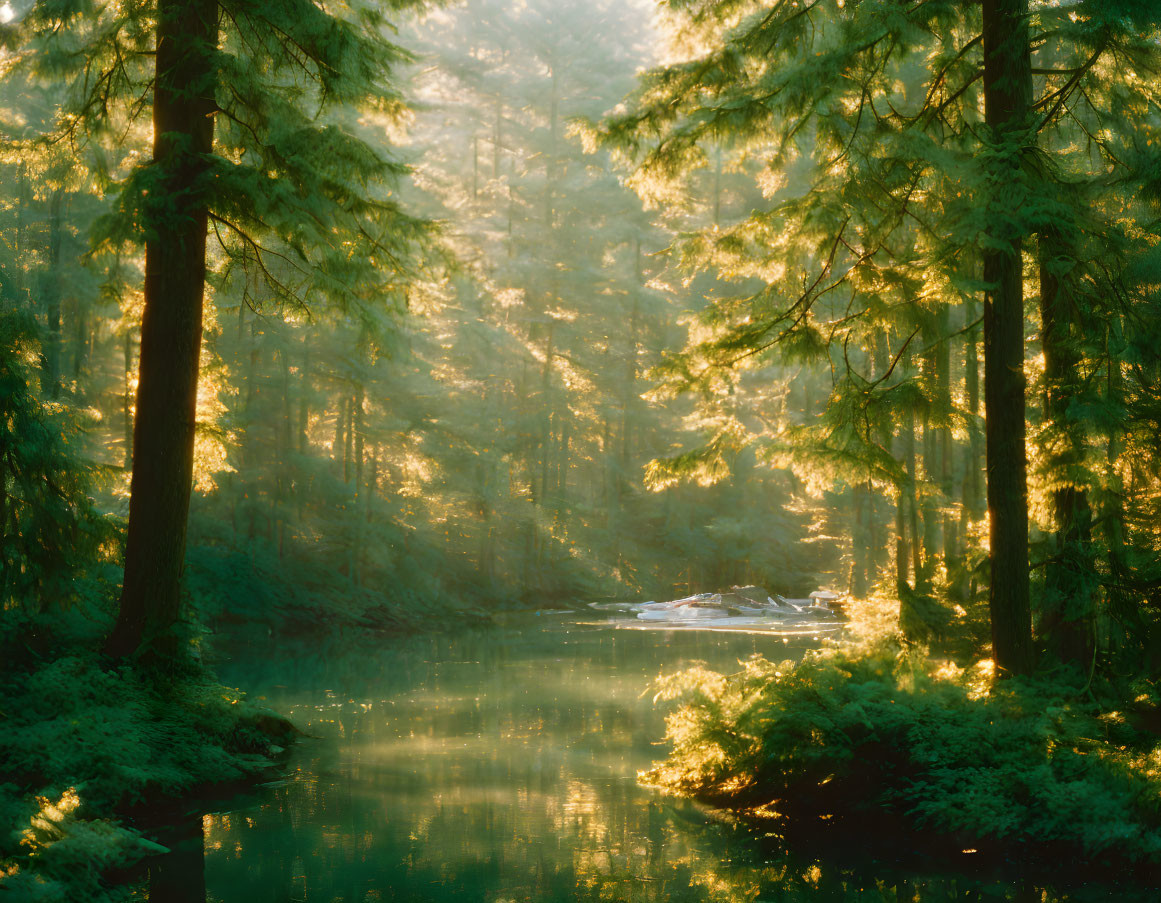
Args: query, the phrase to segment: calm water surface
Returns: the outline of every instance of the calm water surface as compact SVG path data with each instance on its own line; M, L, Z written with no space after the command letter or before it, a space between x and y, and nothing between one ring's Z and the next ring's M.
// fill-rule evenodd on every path
M377 903L381 901L459 901L485 903L560 901L890 901L1107 899L1082 892L1065 896L1007 883L961 876L888 875L889 868L835 858L827 849L774 853L748 833L717 821L687 802L665 798L637 783L637 772L662 756L663 714L654 708L648 686L660 673L699 663L727 672L756 651L776 660L799 657L813 642L766 635L618 630L569 622L564 615L544 614L514 626L477 633L394 642L281 650L283 657L256 666L253 650L222 670L225 677L289 716L313 738L293 750L288 777L225 810L188 824L175 856L154 874L154 900L206 900L215 903Z

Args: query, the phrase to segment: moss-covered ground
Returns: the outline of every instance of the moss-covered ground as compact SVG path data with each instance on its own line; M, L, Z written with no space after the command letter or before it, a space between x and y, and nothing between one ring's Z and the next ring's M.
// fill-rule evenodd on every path
M119 880L144 859L164 850L137 827L149 809L218 785L250 780L268 771L293 736L293 728L276 714L247 702L238 691L220 685L209 670L193 660L163 671L110 662L100 654L100 641L108 625L94 613L78 609L45 617L7 612L0 630L0 656L5 664L0 675L0 890L5 901L98 901L122 899L127 892Z

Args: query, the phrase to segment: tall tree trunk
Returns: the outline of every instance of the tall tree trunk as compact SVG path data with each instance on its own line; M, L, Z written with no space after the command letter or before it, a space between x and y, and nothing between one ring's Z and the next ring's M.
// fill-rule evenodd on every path
M1029 672L1033 668L1028 558L1028 517L1025 436L1025 398L1022 260L1022 235L1007 224L1009 218L995 211L994 230L983 253L985 283L984 316L987 491L990 520L990 606L994 661L1000 670L1017 674ZM1027 0L983 0L984 90L986 121L996 141L1019 143L1028 124L1032 89ZM1017 172L992 174L997 182L1016 181Z
M976 324L979 317L977 303L969 296L964 302L964 317L965 335L963 363L963 390L966 410L967 442L962 449L962 471L960 491L960 508L957 535L963 538L959 548L966 548L971 525L981 519L986 509L982 477L983 471L983 436L980 427L981 422L979 356L980 327ZM974 592L975 578L967 558L963 556L952 570L950 591L951 597L965 604Z
M355 397L353 393L346 401L346 415L345 442L343 452L343 483L352 483L352 469L354 457L355 439L355 422L356 418L355 407Z
M942 305L939 310L938 323L940 339L936 354L936 375L937 397L941 422L937 435L939 471L932 478L938 478L941 493L942 521L942 556L945 568L949 574L955 568L959 552L957 523L952 514L952 498L954 490L953 465L953 436L949 425L952 407L951 390L951 357L948 337L950 330L950 310L948 305Z
M933 491L939 475L938 453L939 449L939 431L932 423L932 411L929 405L922 414L922 462L924 478L927 486L922 505L922 545L924 558L927 563L927 579L933 578L941 549L939 501ZM937 350L933 349L923 362L924 379L930 393L938 394Z
M895 498L895 554L896 586L897 592L902 600L905 590L911 589L909 581L911 553L908 538L907 515L908 495L905 476L904 482L898 485ZM905 433L909 428L909 424L905 422L900 425L898 435L893 438L893 454L907 472L907 442Z
M43 292L43 299L47 329L43 349L42 392L50 399L58 399L61 387L61 348L62 344L61 313L62 284L61 271L61 254L63 234L63 223L64 189L58 188L53 191L49 203L49 224L47 266L48 270Z
M901 483L897 486L894 501L894 536L895 544L894 555L896 592L901 600L905 591L909 587L909 553L906 527L905 486ZM873 348L873 376L878 379L885 378L891 357L890 343L886 332L881 332L876 336ZM878 438L882 444L900 464L904 462L902 424L896 436L891 425L883 426Z
M866 596L869 584L870 563L872 552L870 544L871 538L870 523L873 519L873 515L869 510L872 497L869 481L855 484L853 489L852 558L852 568L849 589L852 596L860 599Z
M365 445L364 413L365 392L363 384L360 380L356 384L352 402L352 412L351 431L353 435L353 460L355 501L355 521L350 554L350 576L356 587L362 584L362 561L368 500L363 480Z
M901 597L905 588L909 588L909 554L907 538L906 523L905 495L901 486L896 492L895 501L895 551L896 591Z
M276 466L276 499L274 507L274 520L278 557L282 558L285 550L286 512L289 506L287 497L293 482L292 445L295 419L293 409L288 345L284 344L279 349L282 383L282 415L279 432L279 460Z
M195 814L177 817L176 823L167 824L157 831L157 838L168 850L167 855L155 857L150 863L148 871L148 901L200 901L206 898L204 829L201 816Z
M903 423L903 443L907 474L906 490L911 542L912 567L914 575L914 587L916 591L927 592L930 588L928 577L922 557L922 541L917 494L917 467L914 414L908 412Z
M348 398L345 393L340 397L336 421L335 432L332 447L332 458L335 464L335 472L341 472L341 466L344 460L344 451L346 444L346 432L348 420Z
M255 542L260 503L266 484L260 472L251 473L251 443L258 446L262 432L255 421L255 398L259 391L259 376L261 355L259 325L254 317L250 326L249 351L244 379L245 395L241 421L241 440L238 445L238 476L243 489L247 522L247 543L252 557L256 552ZM240 340L244 333L246 302L239 305L238 333ZM257 274L252 274L251 278L257 279Z
M82 378L85 365L91 351L93 337L90 325L88 304L79 297L74 295L72 307L74 313L73 322L73 337L71 367L71 376L77 392L80 397L84 397L87 389Z
M296 523L302 524L311 484L302 460L310 448L308 432L310 416L309 398L311 391L310 351L308 346L304 346L302 367L299 377L299 404L296 421L296 449L299 460L296 464L297 478L294 483L294 489L296 508Z
M21 163L18 170L17 181L18 183L16 213L13 279L6 281L3 290L12 292L11 296L22 309L28 302L28 288L26 282L26 262L29 251L27 215L32 202L31 181L26 163Z
M545 184L544 215L545 228L551 230L554 225L554 209L553 200L556 177L557 136L558 116L558 78L555 68L550 72L551 86L549 121L549 149L545 156L546 176Z
M967 521L981 519L986 509L985 498L981 477L983 471L984 445L979 425L981 411L978 348L980 336L979 326L968 328L965 349L964 372L964 388L967 402L969 443L967 448L962 492L963 508L962 528L966 534ZM978 319L977 306L970 297L965 304L965 315L969 326Z
M133 469L123 588L119 616L106 648L111 655L123 656L136 652L155 660L170 658L179 650L175 628L181 614L180 589L192 479L198 376L202 329L208 208L203 183L213 145L215 76L212 56L218 40L216 0L159 0L157 11L156 74L153 104L154 164L160 174L155 186L160 197L152 201L146 249L144 300L134 434Z
M1124 447L1123 426L1117 425L1109 430L1106 452L1106 480L1108 488L1100 513L1107 547L1108 582L1107 604L1113 623L1118 623L1125 632L1125 638L1140 643L1145 656L1145 666L1150 677L1161 673L1161 646L1148 620L1142 617L1141 608L1131 594L1127 582L1130 576L1130 564L1127 558L1125 491L1120 458ZM1110 317L1105 338L1106 401L1113 410L1121 409L1124 404L1125 387L1120 359L1113 349L1122 346L1123 338L1120 317Z
M1065 485L1052 493L1053 514L1055 521L1054 554L1047 563L1044 612L1039 626L1049 649L1064 661L1087 667L1091 660L1095 636L1096 576L1091 533L1092 516L1087 492L1083 487ZM1076 470L1083 463L1085 439L1082 428L1069 417L1069 408L1077 394L1081 361L1071 315L1072 303L1057 267L1062 266L1064 249L1058 236L1042 233L1039 240L1041 342L1045 360L1045 412L1048 423L1049 446L1047 466L1058 474Z
M566 498L568 487L568 480L570 465L570 454L572 418L566 402L561 415L560 441L557 449L555 487L557 497L562 500Z
M542 383L540 401L542 408L542 427L539 439L540 456L539 463L539 504L543 507L548 506L548 468L555 431L552 384L551 379L554 356L554 321L549 320L546 327L545 358L542 368Z
M123 339L124 382L123 401L123 429L124 445L123 466L125 471L131 471L133 459L133 408L132 375L133 353L133 338L131 329L126 328Z

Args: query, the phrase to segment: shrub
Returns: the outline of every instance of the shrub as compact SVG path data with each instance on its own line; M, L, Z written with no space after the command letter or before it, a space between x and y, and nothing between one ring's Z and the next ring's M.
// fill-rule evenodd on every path
M807 654L803 662L776 664L754 656L737 675L724 676L699 669L668 677L659 686L659 697L683 701L667 718L672 754L645 777L654 785L754 816L779 817L887 818L956 843L1063 846L1093 857L1161 864L1161 751L1153 738L1138 732L1124 713L1107 710L1073 685L1048 679L992 681L989 660L964 668L882 640Z

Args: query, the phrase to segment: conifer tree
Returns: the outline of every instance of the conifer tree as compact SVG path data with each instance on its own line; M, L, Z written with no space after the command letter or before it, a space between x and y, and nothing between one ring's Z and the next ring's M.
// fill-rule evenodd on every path
M160 0L150 3L103 6L38 3L21 19L17 32L26 68L65 79L70 93L42 141L111 147L129 174L117 183L117 205L95 234L97 248L127 249L145 243L145 298L133 444L133 472L125 573L119 618L108 645L110 653L169 656L178 648L175 630L181 615L180 584L193 465L206 273L249 269L282 305L328 300L360 317L381 304L400 304L409 276L413 248L426 226L403 213L390 189L402 168L355 118L361 115L382 127L399 117L402 107L390 83L391 69L407 55L383 36L388 26L379 7L361 4L333 12L309 2L260 3L207 0ZM152 147L141 147L147 121L152 121ZM221 252L207 256L208 234Z
M983 87L985 118L996 159L991 172L989 218L996 218L986 229L982 250L984 294L984 378L988 509L990 517L990 604L994 658L998 666L1015 673L1027 673L1033 666L1031 607L1029 595L1026 430L1024 356L1023 232L1026 228L1013 205L996 204L1009 185L1019 185L1020 159L1031 112L1032 82L1027 0L985 0L982 6Z
M977 318L966 313L982 298L993 653L1002 669L1019 673L1032 667L1026 464L1024 253L1035 235L1058 271L1072 258L1058 233L1095 234L1094 200L1115 196L1107 172L1136 182L1142 167L1109 144L1131 121L1101 111L1100 97L1121 111L1149 105L1157 60L1155 14L1143 4L1082 2L1033 8L1017 3L836 3L670 3L677 61L647 73L624 111L587 130L590 140L620 152L632 166L631 181L649 203L661 203L723 148L736 166L753 166L767 200L725 226L692 233L676 246L687 269L733 280L737 294L717 300L706 314L704 334L666 372L674 387L702 388L778 352L826 363L836 378L819 428L792 431L792 449L779 437L748 437L808 471L853 483L870 478L907 489L899 492L899 559L910 546L917 583L931 571L932 527L942 520L944 566L951 578L954 519L923 503L921 518L903 516L912 484L952 507L950 463L938 453L938 430L975 418L974 373L964 379L969 408L950 405L943 360L949 344L969 336L966 364L974 367ZM1073 479L1082 441L1065 423L1079 411L1061 398L1061 363L1068 360L1069 332L1060 330L1051 272L1042 283L1049 327L1039 331L1054 383L1050 435L1072 437ZM1053 519L1071 549L1054 560L1086 561L1083 503L1062 489ZM1085 605L1068 605L1064 614L1041 618L1046 635L1053 624L1084 634ZM1056 175L1044 153L1050 142L1069 149L1069 175ZM974 444L962 450L965 515L970 516ZM911 465L912 422L935 442ZM868 354L886 332L886 354ZM1125 262L1106 260L1103 266L1115 273ZM916 545L927 534L927 562ZM908 372L911 357L930 362Z

